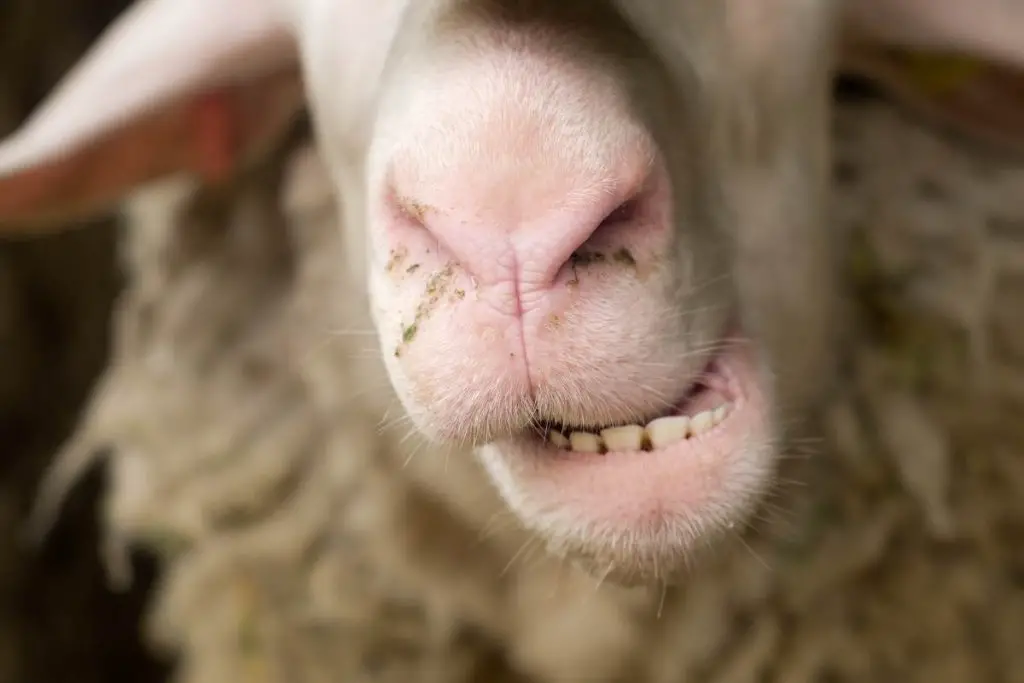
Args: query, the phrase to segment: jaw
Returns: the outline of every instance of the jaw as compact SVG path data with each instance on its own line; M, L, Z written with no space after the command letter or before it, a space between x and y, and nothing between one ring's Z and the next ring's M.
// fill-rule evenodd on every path
M571 438L569 445L560 437L530 431L498 440L478 450L480 459L507 504L526 526L545 540L551 553L575 560L599 576L623 583L666 581L689 564L693 554L716 537L743 525L771 483L776 457L777 438L767 375L755 350L750 343L729 346L712 360L705 378L671 412L649 423L640 438L637 427L607 426L604 439Z

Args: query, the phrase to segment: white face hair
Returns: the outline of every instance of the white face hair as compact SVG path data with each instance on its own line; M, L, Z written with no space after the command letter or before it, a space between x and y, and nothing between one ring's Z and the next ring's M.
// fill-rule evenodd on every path
M571 555L622 581L664 579L683 566L697 546L746 520L769 490L792 425L808 413L823 387L832 358L833 276L829 232L822 219L828 179L827 130L832 37L838 3L825 0L383 0L145 0L126 13L26 125L0 146L0 221L26 226L107 205L144 180L183 170L219 177L276 134L299 107L308 103L320 154L336 192L353 288L366 294L390 382L421 435L440 444L468 446L508 507L556 553Z
M826 33L827 5L819 4L780 23L779 30L811 36L791 43L792 54L771 67L778 89L763 96L787 100L804 111L774 122L730 82L743 58L732 50L728 32L755 18L697 5L676 29L685 46L677 66L646 33L648 17L625 17L613 2L426 3L405 15L381 71L381 85L372 121L353 125L349 136L332 124L347 110L327 86L332 71L308 68L318 129L325 148L360 149L358 154L324 159L344 197L364 198L345 207L350 249L365 280L384 361L396 394L419 431L437 442L471 445L509 508L555 552L593 563L595 571L623 580L662 577L684 564L696 544L746 519L771 483L782 439L781 399L802 410L810 390L776 378L818 377L827 353L827 256L819 209L827 71L806 60ZM751 296L736 274L745 245L790 270L782 290ZM806 331L800 358L766 344L757 325ZM721 45L696 43L695 27L720 36ZM779 246L764 245L742 231L776 235ZM788 184L805 192L777 202L745 194L794 195ZM735 201L758 202L751 217L729 205ZM335 10L325 8L315 25L336 24ZM753 87L761 65L751 61L747 77ZM766 317L745 314L745 306L763 307ZM762 130L742 131L746 115Z

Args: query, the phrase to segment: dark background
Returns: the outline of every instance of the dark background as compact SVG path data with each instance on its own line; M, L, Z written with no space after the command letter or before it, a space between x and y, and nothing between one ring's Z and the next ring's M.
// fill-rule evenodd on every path
M114 248L115 224L98 220L85 228L39 238L0 239L0 683L106 683L163 681L166 669L147 655L139 640L140 620L154 573L146 558L137 558L134 586L125 593L110 592L98 557L98 523L105 472L95 470L76 488L53 531L39 548L26 544L24 526L42 474L75 423L76 416L107 356L109 311L119 287ZM0 135L6 135L24 119L109 22L129 3L125 0L1 0L0 5Z

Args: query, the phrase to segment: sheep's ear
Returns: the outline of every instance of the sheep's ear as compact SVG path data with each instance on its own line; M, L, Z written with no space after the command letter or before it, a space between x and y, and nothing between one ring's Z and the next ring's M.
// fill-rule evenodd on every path
M933 122L991 146L1002 152L1024 156L1024 38L1024 1L974 0L970 3L921 0L858 0L846 4L840 69L845 73L866 79L896 101Z
M843 3L842 9L845 26L855 36L867 37L875 42L914 51L971 56L981 61L997 63L1011 70L1024 70L1024 3L1019 0L972 0L968 2L938 2L934 0L856 0Z
M198 174L215 181L231 172L242 157L275 138L303 106L295 42L278 0L141 0L115 22L24 125L0 144L0 232L30 228L109 209L133 187L161 176L181 172Z

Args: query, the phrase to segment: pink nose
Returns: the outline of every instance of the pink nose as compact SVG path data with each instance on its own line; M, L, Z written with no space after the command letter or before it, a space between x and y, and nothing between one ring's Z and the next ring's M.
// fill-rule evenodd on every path
M394 208L407 228L415 227L424 231L466 271L483 285L508 277L511 268L515 269L514 278L521 283L534 287L550 285L568 265L578 251L601 234L622 230L621 238L614 240L624 247L630 240L629 225L636 220L643 203L635 183L608 183L600 190L563 195L554 200L537 195L537 201L506 201L487 206L481 201L434 202L396 198Z

